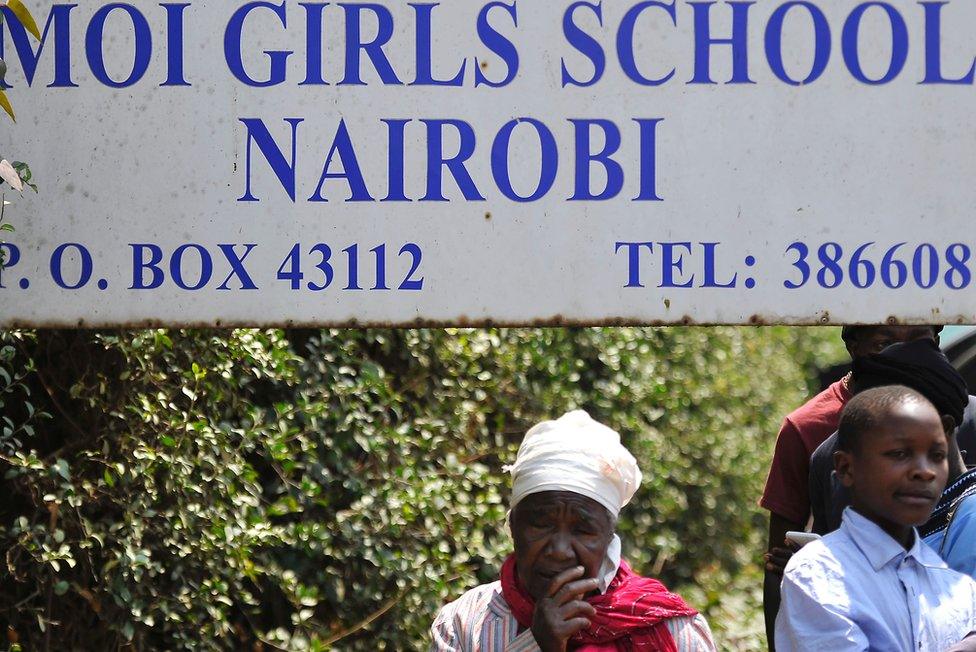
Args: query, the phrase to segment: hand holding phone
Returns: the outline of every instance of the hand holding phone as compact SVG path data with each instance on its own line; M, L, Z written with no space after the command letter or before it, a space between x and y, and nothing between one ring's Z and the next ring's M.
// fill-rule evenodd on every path
M814 533L794 531L788 531L786 534L786 541L791 544L795 545L798 549L809 543L821 539L820 535Z

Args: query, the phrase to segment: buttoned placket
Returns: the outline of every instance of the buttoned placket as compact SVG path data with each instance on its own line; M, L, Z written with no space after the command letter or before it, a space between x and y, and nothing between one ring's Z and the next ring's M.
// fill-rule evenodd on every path
M904 590L910 616L913 645L916 649L923 651L923 643L922 634L920 630L921 622L919 600L919 594L917 564L913 557L906 554L902 556L897 566L897 575Z

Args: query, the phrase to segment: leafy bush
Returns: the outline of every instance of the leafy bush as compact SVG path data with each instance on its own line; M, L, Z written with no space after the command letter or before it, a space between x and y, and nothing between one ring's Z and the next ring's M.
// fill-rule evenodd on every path
M660 577L708 613L725 649L758 647L762 516L755 506L781 417L805 397L814 361L838 354L833 330L763 328L339 331L184 331L3 333L0 345L0 397L4 428L0 443L0 550L0 614L12 646L27 649L339 649L423 649L435 609L473 584L493 580L510 545L504 522L509 483L501 470L532 423L580 406L620 430L642 465L646 481L619 523L627 555L638 568Z

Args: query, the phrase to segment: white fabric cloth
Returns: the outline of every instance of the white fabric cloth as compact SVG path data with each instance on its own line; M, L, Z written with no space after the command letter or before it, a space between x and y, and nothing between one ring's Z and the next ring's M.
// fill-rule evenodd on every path
M612 539L609 545L598 575L599 584L598 589L601 594L606 593L608 587L610 583L616 575L620 565L621 557L621 541L618 535L614 534Z
M619 433L594 420L582 409L567 413L557 420L542 422L528 431L519 449L515 463L505 468L512 473L513 487L510 509L514 509L517 504L528 495L546 491L569 491L583 495L601 504L616 518L621 508L628 503L640 485L641 473L634 458L621 443ZM621 540L614 534L598 575L600 592L604 593L617 572L621 558Z
M515 463L507 468L512 474L513 488L510 508L514 508L525 496L545 491L570 491L591 498L605 507L616 517L622 507L628 503L640 485L641 473L634 458L620 442L619 433L595 421L583 410L568 412L557 420L542 422L528 431L519 449Z

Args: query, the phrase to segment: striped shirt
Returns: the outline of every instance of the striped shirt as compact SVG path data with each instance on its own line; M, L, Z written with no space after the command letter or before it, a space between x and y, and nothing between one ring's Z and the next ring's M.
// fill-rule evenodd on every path
M529 629L520 634L518 622L504 599L500 580L493 583L479 586L467 592L457 600L443 607L438 614L432 627L432 639L431 652L538 652L539 648ZM703 615L667 619L666 624L675 641L679 652L716 652L709 627Z

